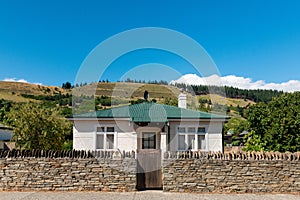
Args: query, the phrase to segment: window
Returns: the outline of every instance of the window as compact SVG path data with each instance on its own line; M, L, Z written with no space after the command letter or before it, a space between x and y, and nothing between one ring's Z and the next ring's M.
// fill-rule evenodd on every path
M150 132L144 132L142 135L143 139L142 137L142 148L145 149L156 149L156 133Z
M188 141L188 150L190 150L195 149L195 135L187 135Z
M97 127L97 132L105 132L105 127Z
M206 133L206 131L205 127L198 127L197 133Z
M97 127L96 140L96 149L112 149L116 148L116 146L115 142L116 136L115 127Z
M178 133L185 133L185 127L178 127Z
M198 135L198 148L199 150L203 150L207 148L206 147L205 135Z
M104 142L104 135L102 134L97 134L96 141L96 148L99 149L104 149L104 144L103 146Z
M107 132L115 132L114 129L114 127L107 127L106 133Z
M106 147L106 149L113 149L114 147L114 134L107 134Z
M185 140L185 135L179 135L178 138L179 142L178 140L179 147L177 148L180 150L185 150L185 145L186 147Z
M206 148L206 128L204 127L178 127L178 150L205 150ZM187 129L187 133L186 131Z
M188 127L188 133L195 133L196 128L194 127Z

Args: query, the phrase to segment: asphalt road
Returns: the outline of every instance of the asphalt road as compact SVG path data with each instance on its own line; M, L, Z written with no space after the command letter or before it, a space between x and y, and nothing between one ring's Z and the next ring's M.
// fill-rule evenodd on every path
M109 200L116 200L120 199L129 200L164 200L168 199L177 200L194 200L192 199L201 200L300 200L300 195L282 194L199 194L177 193L169 193L158 191L145 191L141 192L114 193L96 192L0 192L0 199L3 200L60 200L58 199L67 200L83 200L87 199L96 200L102 199Z

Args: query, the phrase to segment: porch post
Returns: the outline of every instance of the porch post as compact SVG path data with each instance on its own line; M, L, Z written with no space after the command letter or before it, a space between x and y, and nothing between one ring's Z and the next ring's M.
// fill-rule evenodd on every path
M167 134L168 133L164 132L159 133L161 134L161 141L160 148L161 146L162 156L167 150Z

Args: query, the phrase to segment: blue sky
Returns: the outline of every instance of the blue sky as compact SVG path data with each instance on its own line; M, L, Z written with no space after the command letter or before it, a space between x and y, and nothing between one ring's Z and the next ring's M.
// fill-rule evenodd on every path
M281 83L291 80L300 80L299 68L300 64L300 1L294 0L277 1L236 0L158 1L112 1L58 1L54 0L48 1L12 1L0 1L0 81L8 78L23 79L33 83L41 83L45 85L59 85L67 81L74 81L81 64L89 53L101 42L110 37L125 30L142 27L162 27L172 29L188 35L202 45L212 58L218 67L221 76L233 75L252 79L254 81L263 80L267 82ZM195 72L188 62L171 53L150 49L133 52L122 56L111 65L101 78L113 81L130 76L137 76L141 79L164 79L169 81L182 75ZM160 63L177 69L179 73L166 76L158 70L148 71L144 73L128 73L132 68L148 63Z

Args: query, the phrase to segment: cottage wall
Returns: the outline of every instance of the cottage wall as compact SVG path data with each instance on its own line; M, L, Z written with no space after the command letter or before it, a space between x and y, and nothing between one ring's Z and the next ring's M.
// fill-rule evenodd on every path
M136 141L136 134L133 129L131 124L127 120L117 121L110 120L96 121L90 121L86 120L82 121L78 120L74 125L73 130L73 148L77 150L95 150L96 146L96 133L97 127L102 126L114 126L117 133L117 138L118 148L122 151L129 151L134 150L137 148Z
M95 149L95 129L96 123L92 121L78 121L73 127L73 148L77 150L91 150Z
M128 121L118 121L117 123L118 141L118 148L122 151L129 151L136 150L137 148L137 135L132 126L134 126Z
M138 149L137 138L138 136L133 127L133 124L129 122L129 120L119 120L114 121L112 120L92 121L84 120L80 121L78 120L75 124L73 130L73 148L77 150L95 150L96 146L96 126L114 126L117 133L117 145L119 150L124 151L130 151ZM219 121L220 122L208 121L183 121L170 121L170 151L177 151L178 149L177 130L178 126L190 127L205 126L207 129L208 134L206 135L207 145L207 150L212 151L222 151L222 129L223 123ZM167 142L167 135L163 135L160 144L163 150L167 150L166 146Z

